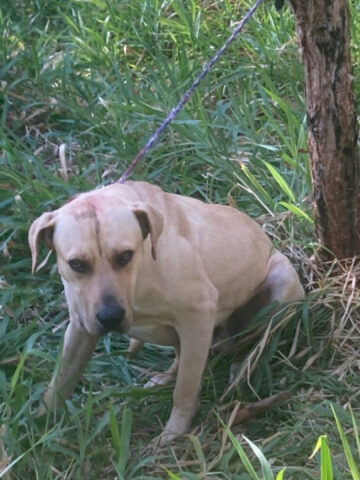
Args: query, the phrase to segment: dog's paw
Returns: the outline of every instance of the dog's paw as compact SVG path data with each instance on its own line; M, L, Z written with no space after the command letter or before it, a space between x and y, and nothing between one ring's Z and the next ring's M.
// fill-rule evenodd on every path
M179 437L180 434L164 430L161 434L152 439L152 440L147 446L142 449L141 453L142 457L154 456L158 456L162 454L165 450L174 444L174 440Z
M160 373L151 378L144 386L145 389L151 388L157 386L163 386L167 385L176 378L176 374L164 372L165 373Z
M160 448L167 446L168 446L175 441L174 440L180 436L182 434L168 430L164 430L162 433L153 439L153 443L159 447Z

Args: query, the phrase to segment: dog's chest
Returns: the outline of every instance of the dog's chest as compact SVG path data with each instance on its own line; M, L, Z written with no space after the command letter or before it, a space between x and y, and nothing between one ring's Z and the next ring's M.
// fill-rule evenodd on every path
M130 330L127 334L131 337L137 338L146 342L164 345L174 345L178 343L178 337L173 327L175 320L173 313L166 301L161 294L161 289L157 288L155 281L152 285L148 283L146 287L137 288L135 298L133 310L133 317Z
M130 337L135 338L147 342L155 344L171 346L175 345L179 343L177 334L175 330L171 325L164 323L159 322L159 320L154 318L148 317L142 317L142 320L138 320L134 319L129 331L127 332Z

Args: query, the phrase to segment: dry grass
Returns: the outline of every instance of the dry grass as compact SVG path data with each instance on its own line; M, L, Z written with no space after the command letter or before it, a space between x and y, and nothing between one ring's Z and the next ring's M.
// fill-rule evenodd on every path
M221 421L230 426L241 443L243 433L256 442L277 473L286 464L286 480L319 479L319 465L309 457L319 434L328 433L339 480L350 478L328 401L341 406L342 423L351 431L348 403L359 413L359 264L317 263L310 204L311 180L306 144L303 72L296 46L292 14L286 8L279 17L271 4L264 4L242 37L225 56L157 146L137 170L134 178L160 183L166 190L195 196L211 202L230 203L258 219L279 249L289 255L299 272L309 296L300 304L282 308L275 316L261 315L252 329L238 336L238 380L228 386L229 370L235 354L210 359L204 377L200 409L191 434L163 451L158 459L143 455L144 449L166 420L171 404L172 387L143 391L144 376L167 367L173 357L170 350L147 346L133 359L126 358L127 339L110 335L102 340L79 388L65 411L41 420L34 414L56 363L67 315L53 256L37 276L32 276L26 233L32 220L44 211L58 207L73 194L116 180L225 38L250 2L143 1L81 0L68 2L5 0L0 4L0 100L2 107L0 122L0 243L0 317L0 434L1 468L14 462L3 478L53 480L114 480L158 480L178 474L182 480L246 480L250 479ZM292 397L244 424L235 425L236 414L243 405L287 390ZM132 429L126 431L132 447L120 463L113 434L115 424L124 431L123 411L132 410ZM360 74L359 2L352 2L354 77ZM246 446L256 471L260 472L259 462ZM110 408L117 414L111 424ZM272 174L263 161L273 166Z

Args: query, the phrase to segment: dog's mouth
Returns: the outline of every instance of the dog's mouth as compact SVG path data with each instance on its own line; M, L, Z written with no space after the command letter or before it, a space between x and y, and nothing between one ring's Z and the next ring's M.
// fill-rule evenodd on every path
M112 328L104 328L97 320L96 323L97 335L99 336L103 336L107 334L112 332L121 334L125 334L128 332L129 328L129 323L128 321L124 319L118 322L120 323Z
M112 297L106 297L99 307L97 308L95 313L96 321L97 326L101 335L104 335L108 333L113 331L121 333L124 333L128 330L129 324L124 306Z

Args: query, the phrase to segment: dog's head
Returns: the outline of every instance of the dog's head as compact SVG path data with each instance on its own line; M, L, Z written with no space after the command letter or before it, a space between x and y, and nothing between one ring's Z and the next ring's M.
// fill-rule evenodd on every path
M103 189L79 195L56 211L43 214L31 224L29 232L29 242L32 254L32 271L37 271L40 245L45 244L47 248L56 251L58 267L63 283L71 317L91 334L100 335L111 330L127 331L132 321L135 291L137 276L144 253L144 239L150 238L152 259L156 259L157 240L163 229L163 216L157 209L147 203L125 200L119 193L119 189L107 187Z

